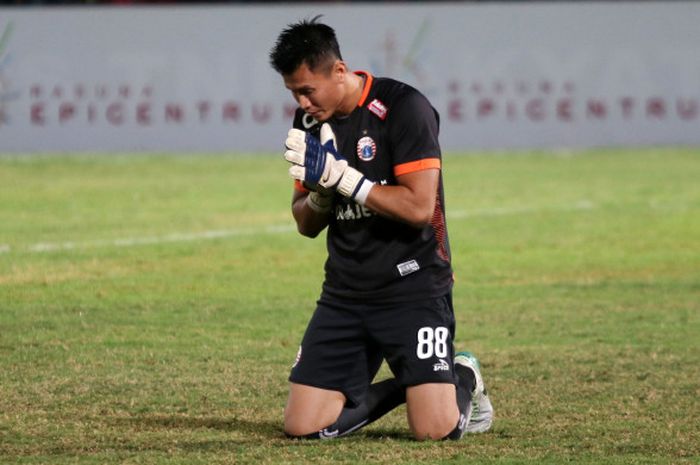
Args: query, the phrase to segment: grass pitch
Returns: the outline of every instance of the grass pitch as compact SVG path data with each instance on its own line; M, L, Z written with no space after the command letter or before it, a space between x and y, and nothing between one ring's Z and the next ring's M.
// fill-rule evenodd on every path
M323 239L310 240L295 234L289 211L291 184L281 157L244 155L226 156L109 155L105 156L0 156L0 463L268 464L559 463L644 464L699 463L700 453L700 151L692 149L600 150L570 155L545 153L446 155L444 163L449 227L457 280L454 293L458 324L457 347L479 355L497 415L493 431L454 442L420 443L410 440L403 407L352 437L326 442L287 441L280 430L288 372L320 288L325 250Z

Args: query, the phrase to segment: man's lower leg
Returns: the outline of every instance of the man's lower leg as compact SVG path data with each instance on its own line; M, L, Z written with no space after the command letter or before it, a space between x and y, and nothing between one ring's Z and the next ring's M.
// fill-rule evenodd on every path
M405 402L405 388L399 385L394 378L371 384L365 402L353 408L344 408L335 423L317 432L302 436L289 436L291 437L307 439L327 439L347 435L373 422L398 406Z

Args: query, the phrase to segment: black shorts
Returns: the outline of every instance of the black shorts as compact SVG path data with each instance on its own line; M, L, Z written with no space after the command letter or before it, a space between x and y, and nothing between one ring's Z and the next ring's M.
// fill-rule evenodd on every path
M456 383L456 377L453 370L455 322L451 294L442 297L399 304L378 305L325 299L321 299L305 333L289 378L290 382L343 392L351 406L357 405L363 401L368 387L385 359L399 383L404 386L412 386L426 383Z

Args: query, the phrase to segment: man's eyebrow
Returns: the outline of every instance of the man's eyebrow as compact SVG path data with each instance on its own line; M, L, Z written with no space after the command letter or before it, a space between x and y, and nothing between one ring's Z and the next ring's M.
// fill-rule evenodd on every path
M296 92L312 90L315 88L311 85L310 85L307 84L302 86L293 88L294 87L285 86L290 90Z

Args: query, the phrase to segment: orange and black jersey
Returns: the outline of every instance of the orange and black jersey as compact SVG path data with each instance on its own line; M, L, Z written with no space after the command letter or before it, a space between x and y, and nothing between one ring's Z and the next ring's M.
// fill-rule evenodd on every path
M440 176L436 207L431 223L421 229L375 214L366 208L338 194L335 197L327 234L328 257L326 264L322 298L339 298L378 302L396 302L443 296L451 290L452 274L449 245L445 220L443 184ZM347 117L328 120L336 135L338 152L348 160L349 165L359 170L370 180L383 185L396 185L401 175L420 170L441 167L441 153L438 140L439 115L422 94L411 86L389 78L376 78L366 72L357 72L365 77L363 92L357 108ZM294 127L310 132L317 136L321 125L298 108L294 120ZM297 182L296 189L304 189Z

